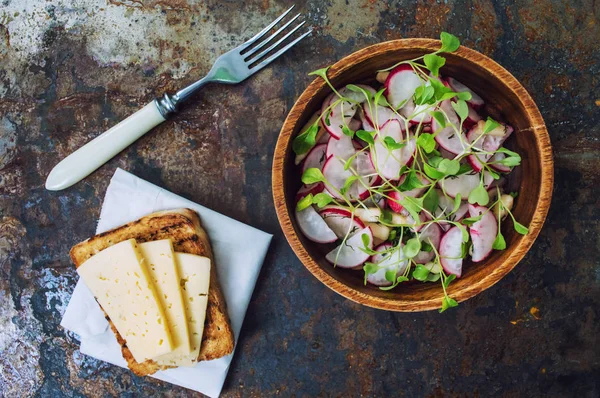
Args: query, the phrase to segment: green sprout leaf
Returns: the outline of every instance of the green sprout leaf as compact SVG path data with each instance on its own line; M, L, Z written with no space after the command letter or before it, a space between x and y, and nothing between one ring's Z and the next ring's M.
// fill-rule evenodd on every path
M477 222L481 220L482 216L483 215L479 215L479 216L465 218L462 220L461 221L463 225L470 226Z
M455 274L450 274L444 281L443 283L445 288L448 288L449 284L454 280L455 280L456 276Z
M387 101L387 100L383 94L384 93L386 89L384 88L383 88L377 92L376 93L374 96L374 103L378 105L386 107L390 107L390 105Z
M361 238L364 248L369 248L370 244L370 240L369 236L365 233L364 232L361 236Z
M421 251L428 252L429 252L433 251L433 247L430 243L424 242L422 242L422 244Z
M435 180L442 179L445 175L445 174L438 171L438 170L426 163L423 164L424 168L425 174L429 177Z
M303 174L301 179L303 183L309 185L317 182L321 182L325 181L325 179L321 171L317 168L308 168Z
M416 172L413 168L406 175L406 176L403 182L399 187L400 191L404 192L419 188L421 188L424 186L421 181Z
M439 74L439 69L445 65L446 59L442 57L435 54L426 54L423 58L425 65L431 72L437 78Z
M305 131L296 137L295 138L292 145L293 151L298 155L306 153L315 145L316 135L319 129L316 123Z
M392 137L388 136L386 136L383 141L386 147L390 150L394 150L399 149L407 145L405 144L407 143L399 143L395 141Z
M492 248L496 250L502 250L506 249L506 243L504 238L501 232L499 231L498 230L498 234L495 239L493 243Z
M315 75L320 77L327 81L328 80L327 73L327 72L330 67L331 66L327 66L327 67L315 70L307 74L310 76Z
M422 85L415 88L414 101L416 105L421 105L435 102L434 96L435 92L434 88L430 85Z
M433 111L432 113L431 111L431 116L435 119L440 128L445 128L446 126L446 120L444 114L440 111Z
M340 190L340 191L342 194L346 194L346 193L350 187L354 182L358 180L359 177L355 175L351 175L351 176L347 178L343 186Z
M423 198L414 198L409 196L405 196L400 202L404 209L406 209L414 220L418 222L419 218L419 214L423 206Z
M462 236L462 241L464 242L468 242L469 238L469 235L466 229L463 225L459 224L456 224L456 225L459 229L461 232Z
M438 281L441 277L441 274L430 273L427 278L427 281L430 282L434 282Z
M473 170L471 166L467 163L463 163L465 164L461 164L459 169L458 173L456 173L457 176L463 174L470 172Z
M309 207L312 203L313 197L312 193L309 193L308 195L299 200L296 206L296 210L299 212Z
M468 101L472 99L472 95L469 91L465 91L463 92L456 93L456 95L457 99L461 100Z
M450 308L458 306L458 303L453 299L447 296L443 298L442 303L442 308L438 311L441 313L445 311Z
M433 135L429 133L423 133L421 134L420 134L417 140L417 145L423 149L428 154L432 152L435 148L436 143Z
M329 195L325 193L322 192L315 195L314 196L312 200L312 203L317 205L320 209L324 207L333 201L333 198Z
M524 235L528 234L529 231L528 228L521 224L515 220L514 221L514 216L513 218L514 230L520 234Z
M472 190L470 194L469 193L468 201L471 205L476 203L482 206L486 206L489 202L489 196L488 191L484 188L482 184L479 185L479 186Z
M356 136L362 140L370 144L370 145L374 145L374 143L373 132L369 132L364 130L359 130L356 132Z
M362 93L369 102L372 98L372 94L364 89L360 87L353 84L350 84L346 85L346 88L353 92Z
M391 211L383 209L380 215L379 220L383 223L384 223L388 224L392 222L392 215ZM391 231L394 232L394 231L395 230ZM392 238L389 239L392 240Z
M363 265L363 270L364 270L366 275L375 273L377 272L379 268L377 264L366 262L364 266Z
M488 117L485 123L483 131L483 134L487 134L489 133L495 129L501 126L498 122L494 120L490 117Z
M421 243L418 238L410 238L406 243L403 248L404 255L408 258L414 258L420 251L421 247Z
M423 207L427 210L432 213L437 209L439 202L439 196L437 192L437 191L432 189L427 192L427 193L423 198Z
M344 134L349 137L352 138L354 137L355 132L351 130L348 126L342 126L342 130L343 134Z
M468 114L468 108L467 103L463 100L460 99L456 102L452 102L451 104L453 108L456 112L460 119L464 121L467 118Z
M453 160L447 159L442 159L439 164L437 168L438 170L446 175L456 175L460 169L460 163L458 160L454 159Z
M426 281L430 272L427 268L420 264L419 263L414 270L412 276L413 274L414 279L424 282Z
M455 36L449 33L445 32L441 32L440 37L442 44L441 48L440 48L439 52L453 52L457 50L459 48L460 44L460 40Z
M390 269L392 270L387 270L385 273L385 279L390 282L394 283L396 281L396 277L397 271L394 269Z

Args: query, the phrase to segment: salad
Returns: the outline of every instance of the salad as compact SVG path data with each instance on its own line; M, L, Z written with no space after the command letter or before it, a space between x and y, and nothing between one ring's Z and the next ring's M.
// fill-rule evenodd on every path
M474 263L484 261L492 251L506 249L506 243L500 228L503 221L509 217L517 233L526 234L529 230L516 220L511 211L517 192L504 192L506 177L521 161L520 155L503 146L514 130L511 126L486 115L484 100L460 81L440 73L446 61L440 53L457 51L460 44L456 37L445 32L441 34L442 47L437 51L414 59L403 61L376 73L376 80L380 85L351 84L336 88L331 85L325 68L310 73L323 78L333 91L293 141L296 164L300 166L303 185L297 194L295 216L300 229L309 240L333 247L325 257L333 266L364 272L364 282L386 291L408 281L440 283L444 293L440 311L458 305L446 292L450 283L461 276L466 259Z

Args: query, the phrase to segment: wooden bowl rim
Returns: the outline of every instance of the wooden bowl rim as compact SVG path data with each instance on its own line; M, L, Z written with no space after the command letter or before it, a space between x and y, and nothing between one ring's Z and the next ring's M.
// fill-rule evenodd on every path
M461 46L458 50L452 54L468 62L474 63L493 75L522 102L534 133L536 147L539 152L540 193L529 228L529 233L511 247L507 248L509 255L500 265L482 279L460 290L451 292L451 296L458 302L464 301L492 286L512 270L525 255L539 234L548 212L552 196L553 180L553 158L550 140L545 124L537 106L527 91L512 74L490 58L470 48ZM386 310L408 312L434 310L440 307L439 299L415 301L373 296L355 289L335 279L329 274L313 259L299 239L293 227L285 200L284 175L284 163L287 149L299 117L304 113L309 102L326 84L321 78L316 78L299 97L290 111L281 129L274 153L272 176L273 197L277 216L285 236L296 255L308 270L319 280L332 290L348 299L370 307ZM400 49L430 51L438 49L442 43L438 40L430 39L398 39L375 44L348 55L337 62L327 71L331 81L355 65L367 59Z

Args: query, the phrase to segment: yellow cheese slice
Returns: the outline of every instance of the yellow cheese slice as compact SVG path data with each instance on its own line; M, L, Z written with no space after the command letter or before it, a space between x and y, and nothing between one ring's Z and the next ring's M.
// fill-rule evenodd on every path
M182 291L185 304L190 335L191 353L188 355L179 357L176 361L177 366L194 366L197 361L201 345L207 309L211 262L208 258L195 255L175 252L175 256L176 262L181 280Z
M138 244L156 289L159 300L165 311L168 326L173 340L174 350L169 353L153 358L158 364L175 366L177 358L189 354L191 350L186 313L182 296L179 273L176 266L171 239L165 239Z
M143 262L143 258L135 239L130 239L116 244L100 252L93 256L77 268L77 272L94 295L123 338L136 361L140 363L148 359L170 352L174 349L166 317L147 269Z

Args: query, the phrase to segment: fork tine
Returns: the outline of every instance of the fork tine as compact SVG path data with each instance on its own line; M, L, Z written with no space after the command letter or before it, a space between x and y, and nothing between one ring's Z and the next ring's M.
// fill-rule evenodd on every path
M259 61L260 59L274 49L294 33L305 24L305 20L299 24L293 29L280 39L255 57L252 57L254 61L250 60L245 61L249 64L253 62Z
M240 46L238 47L241 52L247 48L261 38L278 23L296 6L292 5L291 7L266 27L258 33L253 37Z
M296 44L303 39L312 33L312 28L306 32L283 48L279 50L275 53L261 62L251 68L250 70L253 74L269 64ZM290 35L288 34L286 37Z
M266 39L260 43L258 45L248 52L244 54L245 60L247 60L254 54L263 47L274 39L301 15L302 14L297 14L284 25Z

